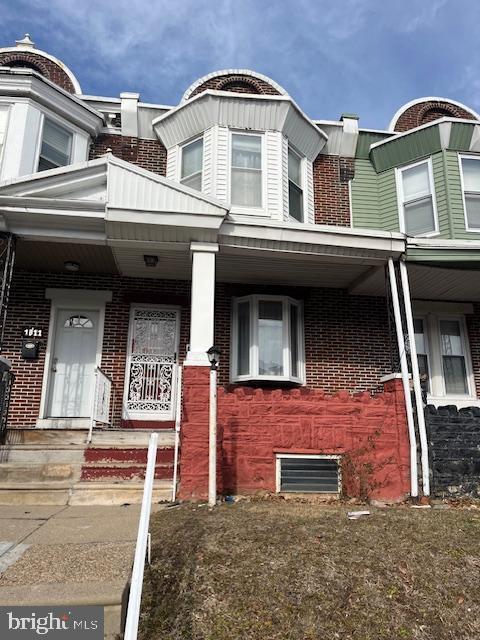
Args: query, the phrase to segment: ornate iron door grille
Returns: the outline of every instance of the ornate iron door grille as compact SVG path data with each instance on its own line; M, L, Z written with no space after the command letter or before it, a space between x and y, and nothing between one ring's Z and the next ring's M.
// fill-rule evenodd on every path
M138 308L133 311L132 321L126 409L129 415L136 414L153 414L149 418L162 417L173 417L174 400L173 395L176 363L178 312L175 310Z

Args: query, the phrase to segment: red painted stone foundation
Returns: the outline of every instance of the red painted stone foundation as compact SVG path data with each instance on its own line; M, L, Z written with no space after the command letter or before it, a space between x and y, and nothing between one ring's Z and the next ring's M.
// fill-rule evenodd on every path
M218 401L218 469L217 480L219 493L233 493L242 494L276 490L276 453L341 454L342 484L344 493L349 496L390 499L400 499L409 493L409 449L403 392L400 379L386 382L383 393L372 396L368 392L352 395L345 390L328 397L322 390L305 388L285 389L256 389L248 387L219 388ZM185 367L180 472L180 497L184 499L206 498L208 483L208 425L209 371L208 367Z

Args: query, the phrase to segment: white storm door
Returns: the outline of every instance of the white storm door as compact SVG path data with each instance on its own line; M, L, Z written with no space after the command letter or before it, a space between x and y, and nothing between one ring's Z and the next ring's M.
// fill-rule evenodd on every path
M59 309L57 313L55 336L49 386L50 387L48 413L48 417L72 417L76 418L91 417L93 389L96 361L97 342L99 319L99 311L91 310L74 310Z
M125 396L125 417L131 420L172 420L175 416L175 386L177 375L177 358L179 334L179 309L156 307L135 307L131 311Z

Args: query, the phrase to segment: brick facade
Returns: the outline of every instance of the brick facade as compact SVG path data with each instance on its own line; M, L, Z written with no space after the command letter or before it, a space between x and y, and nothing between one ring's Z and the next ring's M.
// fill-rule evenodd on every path
M49 80L68 92L74 94L75 90L73 84L68 75L63 68L51 60L33 52L28 52L17 51L0 53L0 66L10 66L15 67L24 66L32 69L38 72Z
M219 493L249 493L276 490L276 453L335 454L342 456L341 466L343 487L345 495L400 500L409 492L409 449L402 388L399 379L386 383L384 392L374 397L367 393L352 396L346 390L329 397L323 391L306 388L265 390L239 387L233 390L219 388L218 401L218 420L217 481ZM204 367L185 367L184 378L183 415L181 439L180 496L186 499L198 499L207 496L208 478L208 421L209 369Z
M475 118L471 113L460 107L449 102L431 101L426 101L411 106L402 113L395 124L395 132L403 132L444 117L463 118L461 119L475 120Z
M313 175L315 224L350 226L351 222L349 184L349 180L353 178L354 172L354 159L330 155L319 155L313 165Z
M144 139L113 134L100 134L92 143L90 151L90 159L95 159L105 154L109 148L113 155L159 175L166 176L166 169L167 153L165 148L161 142L156 140Z
M180 360L184 357L188 340L190 316L189 309L190 282L126 278L118 276L69 274L52 274L16 272L13 280L5 334L3 355L11 361L15 379L9 416L9 427L33 427L39 415L50 314L51 301L44 298L46 287L101 290L113 291L113 301L106 305L102 361L102 369L112 378L114 386L114 426L120 427L125 372L130 303L175 304L181 307ZM25 360L21 358L22 328L33 325L43 330L39 360ZM147 426L166 426L151 421Z

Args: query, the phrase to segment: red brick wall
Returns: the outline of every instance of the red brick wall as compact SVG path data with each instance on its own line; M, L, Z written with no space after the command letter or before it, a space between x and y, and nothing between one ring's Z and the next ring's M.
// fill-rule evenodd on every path
M167 153L165 148L160 141L108 134L100 134L93 142L90 151L90 159L95 159L107 153L107 149L111 149L113 155L148 170L163 176L166 176L166 169Z
M32 52L22 52L6 52L0 54L0 66L19 66L19 62L25 62L26 67L31 66L45 77L68 92L74 94L75 92L74 86L66 72L58 65L49 59Z
M475 120L472 114L458 106L447 102L431 101L421 102L410 107L403 112L398 119L395 126L395 131L400 132L406 131L443 117L450 117Z
M395 380L385 384L385 391L373 397L368 392L354 396L344 391L328 397L323 391L306 388L298 389L252 389L239 387L234 390L219 388L218 407L218 419L217 480L219 493L250 493L263 490L275 491L276 476L275 453L337 454L342 456L342 480L346 495L390 499L400 499L409 493L409 449L401 381ZM180 472L180 496L185 499L203 498L207 495L208 481L208 407L209 369L204 367L185 367Z
M221 75L206 81L196 88L189 97L193 97L202 92L209 89L214 90L231 91L241 93L279 95L278 90L264 80L245 75Z
M315 224L350 226L350 205L348 179L353 178L354 162L353 158L346 158L330 155L319 155L313 165L314 204L315 212Z
M51 301L44 298L46 287L110 290L114 293L112 303L106 305L102 365L106 374L112 377L115 387L115 407L114 426L120 426L126 360L126 352L130 302L175 304L182 305L180 345L180 361L184 358L188 341L190 316L189 307L190 283L170 280L138 279L113 276L70 274L52 274L16 272L13 279L5 335L4 356L11 360L15 379L9 417L9 427L33 427L39 415ZM21 359L22 328L33 325L44 330L39 360L30 361Z
M372 298L360 296L350 296L346 291L338 289L268 287L218 284L216 290L215 340L221 349L220 378L223 385L229 382L230 325L232 297L257 293L287 295L303 301L304 305L307 385L332 393L345 388L355 391L370 389L376 386L380 377L391 372L391 348L389 336L386 298ZM395 348L396 341L393 335L391 347Z

